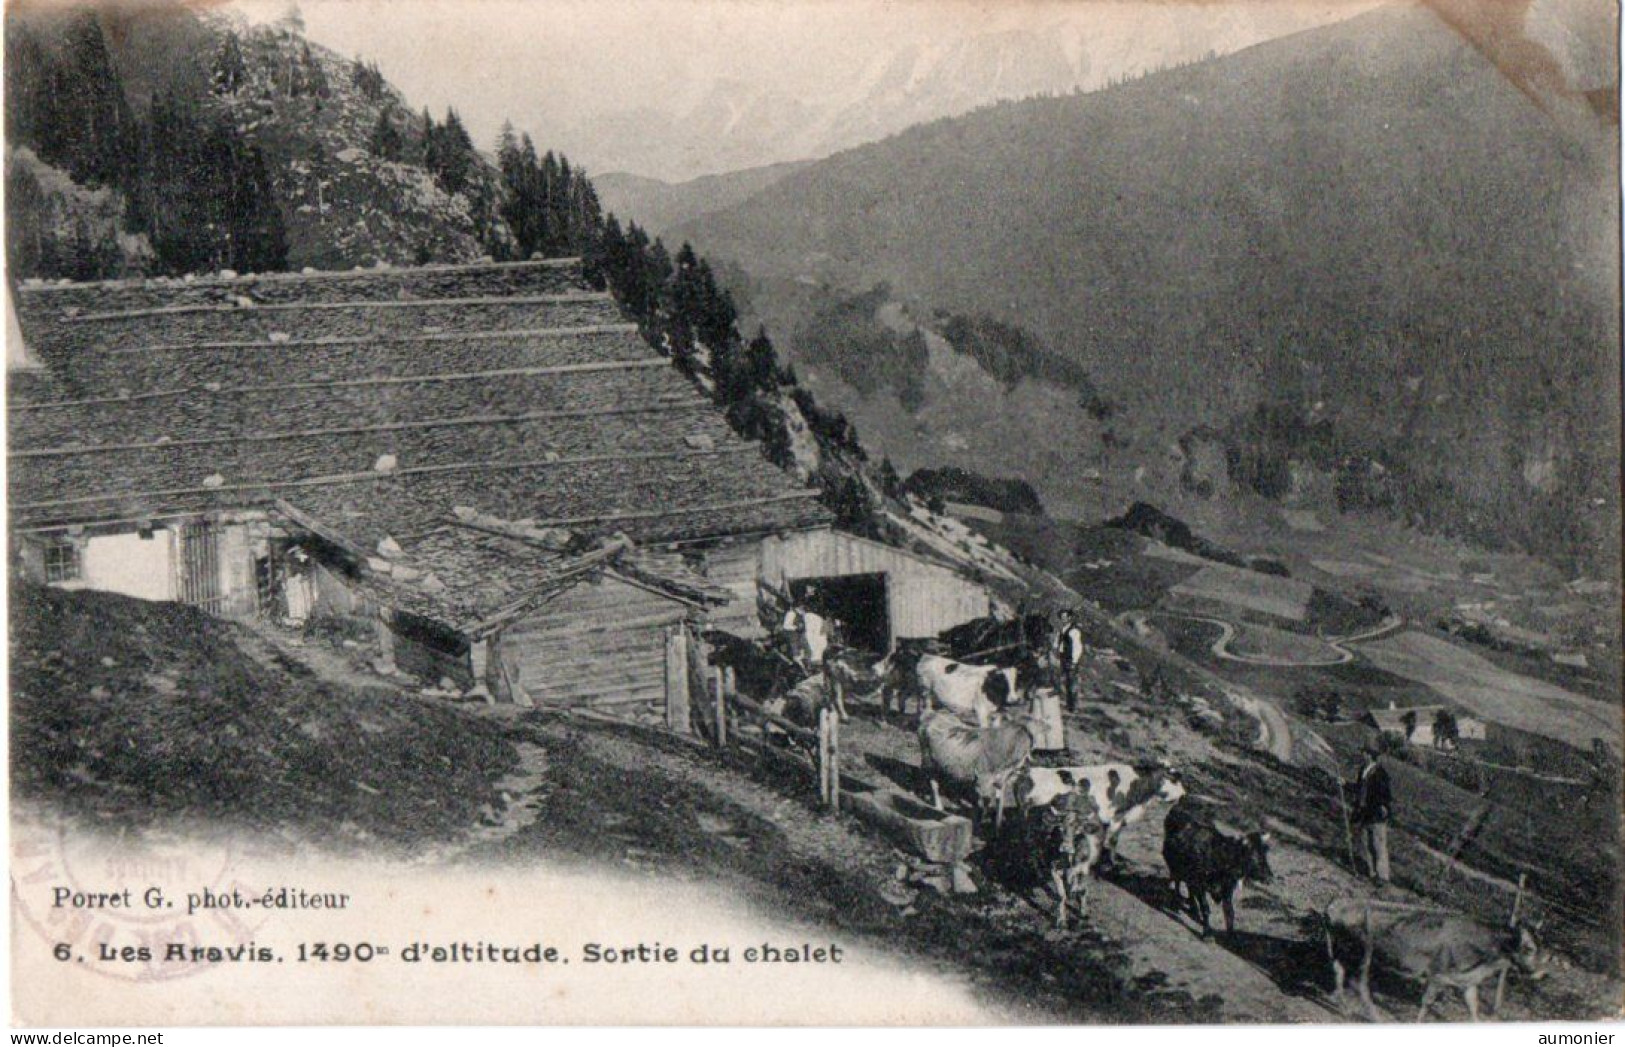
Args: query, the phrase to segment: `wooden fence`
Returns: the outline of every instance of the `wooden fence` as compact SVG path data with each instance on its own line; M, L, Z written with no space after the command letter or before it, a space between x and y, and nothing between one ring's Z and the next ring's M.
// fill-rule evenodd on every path
M817 729L813 729L796 723L737 693L733 669L712 667L708 680L713 728L712 741L719 749L737 746L752 750L759 757L800 773L810 771L816 774L820 801L828 810L837 811L841 808L841 767L839 717L835 708L827 705L820 709ZM775 731L790 740L791 746L781 747L771 739ZM756 727L756 734L749 731L747 727Z

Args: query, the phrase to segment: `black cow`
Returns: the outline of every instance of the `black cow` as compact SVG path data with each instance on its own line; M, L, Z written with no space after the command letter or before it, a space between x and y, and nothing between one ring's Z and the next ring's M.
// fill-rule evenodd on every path
M735 676L735 687L739 693L762 705L777 701L811 674L773 647L718 630L710 630L703 635L710 649L709 662L712 666L733 669Z
M1221 903L1227 934L1234 931L1234 894L1240 882L1269 882L1273 876L1268 861L1268 833L1252 832L1241 838L1227 835L1199 813L1188 801L1176 804L1165 817L1163 855L1177 896L1182 884L1186 891L1192 915L1201 921L1203 938L1211 936L1209 897Z
M1025 613L1017 618L983 617L943 630L937 638L945 655L957 661L975 665L997 665L1017 668L1017 687L1023 691L1050 683L1043 671L1043 661L1052 646L1052 630L1047 616L1039 613Z

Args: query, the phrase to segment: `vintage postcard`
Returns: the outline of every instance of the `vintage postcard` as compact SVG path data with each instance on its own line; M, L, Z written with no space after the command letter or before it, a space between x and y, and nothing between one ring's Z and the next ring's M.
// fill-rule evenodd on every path
M753 1024L886 1025L1437 1022L1617 1019L1621 1002L1621 397L1618 6L1610 0L895 0L20 0L6 7L4 44L11 1020L20 1026Z

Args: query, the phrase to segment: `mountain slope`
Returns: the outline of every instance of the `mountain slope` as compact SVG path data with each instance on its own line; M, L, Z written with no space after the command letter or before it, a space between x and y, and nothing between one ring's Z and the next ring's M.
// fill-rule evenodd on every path
M497 210L501 193L495 167L470 151L463 185L450 186L428 169L424 123L374 70L306 41L296 19L260 26L167 3L108 2L68 8L32 7L6 14L9 172L29 199L25 208L9 207L11 217L48 248L20 255L11 239L17 274L91 278L234 265L225 250L165 253L160 235L209 239L195 210L240 186L264 183L252 205L272 209L286 253L250 266L339 268L383 262L462 261L509 252L513 239ZM85 192L117 191L117 223L85 205ZM394 155L381 155L376 141L381 124L394 126ZM85 114L102 114L123 126L103 133ZM214 208L226 216L244 211L244 198ZM229 152L230 176L217 176Z
M1612 177L1618 130L1589 113L1555 120L1426 10L1397 7L1086 96L1015 103L920 127L796 172L743 203L671 231L752 274L742 299L785 329L807 316L809 288L864 289L884 280L914 316L950 307L1024 326L1086 369L1123 411L1112 468L1147 485L1177 485L1180 438L1200 429L1243 429L1255 404L1279 402L1308 430L1324 422L1337 439L1313 463L1326 470L1348 454L1406 471L1400 511L1432 526L1495 541L1574 548L1607 531L1617 504L1617 304ZM1082 494L1063 472L1029 477L1049 501L1077 503ZM875 432L859 402L841 402L867 432Z
M807 13L801 60L768 66L756 58L746 30L734 42L744 53L720 70L706 70L703 57L677 64L631 105L547 113L548 99L540 100L555 143L597 170L625 170L672 180L820 157L895 134L917 123L962 114L1003 99L1098 89L1113 81L1235 50L1284 34L1350 16L1373 0L1335 5L1229 3L1201 5L1066 3L978 8L955 5L894 5L888 10L834 7ZM855 38L837 43L829 37L837 33Z
M696 178L676 184L620 171L594 176L592 181L606 210L625 220L635 221L652 235L659 235L669 228L739 204L805 166L807 162L789 162Z

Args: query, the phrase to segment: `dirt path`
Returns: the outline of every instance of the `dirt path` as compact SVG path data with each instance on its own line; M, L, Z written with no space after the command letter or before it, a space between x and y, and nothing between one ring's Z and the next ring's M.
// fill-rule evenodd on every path
M1016 1021L1190 1021L1197 1001L1162 985L1136 987L1121 948L1086 934L1050 942L1042 936L1042 918L1027 900L992 890L966 899L944 898L897 880L898 855L850 818L819 814L809 783L773 782L746 756L718 753L651 730L550 714L533 714L513 723L514 735L547 752L544 778L513 801L527 810L528 825L478 842L459 856L464 861L576 860L595 868L618 867L653 872L662 877L716 886L750 906L818 924L870 950L968 985L975 996Z
M1242 891L1236 933L1204 940L1169 892L1161 857L1161 809L1122 836L1120 868L1094 886L1084 927L1063 935L1053 931L1050 893L1010 889L980 873L977 895L943 897L898 878L898 855L854 819L819 813L811 777L790 781L738 751L725 753L657 731L563 714L482 707L482 714L502 724L521 752L520 764L501 784L507 809L490 812L459 847L419 856L425 862L564 860L592 868L629 868L715 887L769 911L780 911L967 986L974 996L1014 1021L1171 1022L1212 1021L1326 1022L1346 1017L1327 995L1327 967L1313 915L1335 898L1372 896L1370 886L1344 869L1261 797L1227 807L1248 825L1275 830L1274 883ZM1085 759L1178 755L1189 767L1193 792L1222 795L1211 770L1226 767L1243 776L1280 773L1249 754L1219 748L1153 702L1138 698L1090 707L1068 721L1069 740ZM1508 1017L1599 1014L1618 991L1602 979L1564 967L1538 989L1516 978L1509 987ZM918 750L911 731L861 711L844 734L867 777L882 768L908 788ZM263 656L292 659L334 682L387 688L388 683L355 668L337 651L286 645L267 633ZM1379 1003L1408 1017L1413 997L1379 988ZM1458 996L1449 996L1437 1012L1448 1019L1466 1017Z

